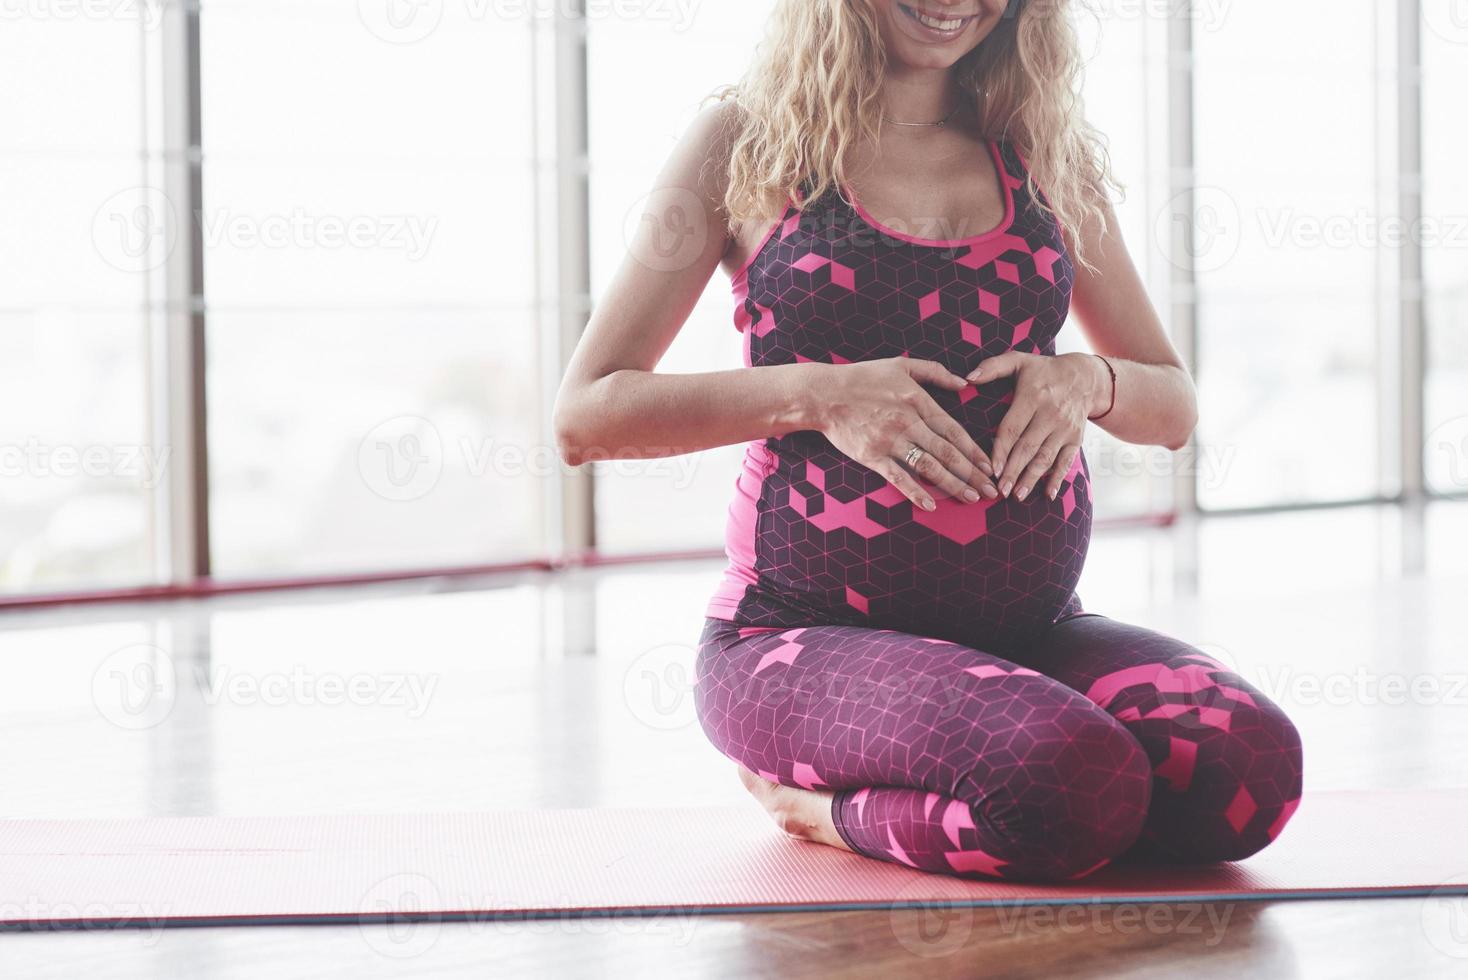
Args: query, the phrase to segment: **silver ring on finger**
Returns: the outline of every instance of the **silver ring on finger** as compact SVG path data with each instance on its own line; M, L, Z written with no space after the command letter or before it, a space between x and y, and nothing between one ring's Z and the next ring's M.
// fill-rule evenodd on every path
M907 453L904 459L906 465L910 468L915 468L919 460L921 459L925 452L920 446L913 445Z

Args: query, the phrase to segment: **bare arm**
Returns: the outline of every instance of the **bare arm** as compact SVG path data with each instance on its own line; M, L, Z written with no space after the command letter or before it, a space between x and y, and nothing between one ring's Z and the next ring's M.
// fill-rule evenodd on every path
M559 454L572 466L596 459L670 456L803 430L820 430L845 454L882 474L917 504L931 509L931 496L898 462L914 444L927 451L916 472L944 493L973 500L998 494L985 474L989 460L958 423L940 409L921 383L961 390L964 379L931 362L903 358L849 365L807 364L765 366L695 374L657 374L654 369L686 321L733 239L722 209L728 158L725 123L731 108L723 104L701 114L659 175L629 253L596 309L568 367L553 413ZM669 229L684 229L675 247Z
M704 165L726 151L723 129L726 109L722 105L700 115L659 174L627 254L596 310L571 360L555 405L554 426L561 455L574 466L593 458L666 457L813 427L815 419L807 398L811 385L807 364L689 375L653 373L715 272L732 239L722 211L722 168Z
M1166 333L1122 239L1114 210L1107 206L1105 230L1091 224L1085 241L1087 258L1097 266L1095 273L1078 267L1071 304L1080 326L1095 352L1109 358L1117 374L1115 408L1096 424L1124 441L1180 449L1186 444L1197 422L1196 391L1192 380ZM1111 396L1111 380L1098 361L1100 387L1090 415L1105 412Z

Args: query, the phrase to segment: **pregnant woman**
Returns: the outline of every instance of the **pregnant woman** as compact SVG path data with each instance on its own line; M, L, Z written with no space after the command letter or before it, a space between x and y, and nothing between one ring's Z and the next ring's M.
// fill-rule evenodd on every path
M1242 859L1274 840L1295 810L1301 793L1301 743L1289 719L1240 677L1187 643L1083 609L1075 590L1089 543L1093 486L1080 445L1090 422L1129 442L1181 448L1195 426L1195 389L1146 295L1117 230L1105 153L1072 92L1080 60L1065 1L1049 0L782 0L751 73L697 120L660 176L630 254L595 313L569 368L555 411L558 446L567 460L670 455L747 442L727 525L728 570L710 602L697 660L695 700L704 731L782 828L799 837L933 872L1034 880L1080 878L1113 860L1194 863ZM745 367L694 376L653 372L719 264L731 275ZM1072 314L1096 354L1056 354L1056 336Z

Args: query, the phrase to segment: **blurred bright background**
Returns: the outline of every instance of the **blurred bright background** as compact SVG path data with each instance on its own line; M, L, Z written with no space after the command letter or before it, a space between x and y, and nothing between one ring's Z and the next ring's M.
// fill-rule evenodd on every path
M589 552L621 556L719 548L739 448L678 460L566 471L552 454L548 409L568 347L564 325L609 282L651 178L706 96L741 76L771 2L494 3L489 0L202 0L196 11L139 0L91 6L32 2L6 6L0 40L0 318L0 595L20 596L187 583L200 577L226 582L543 562ZM1160 313L1194 366L1203 404L1196 446L1179 458L1096 439L1089 447L1103 520L1427 498L1468 493L1468 148L1460 101L1468 86L1468 23L1449 0L1193 4L1094 0L1077 18L1087 54L1086 102L1124 185L1123 231ZM719 273L661 369L711 371L740 363L727 280Z

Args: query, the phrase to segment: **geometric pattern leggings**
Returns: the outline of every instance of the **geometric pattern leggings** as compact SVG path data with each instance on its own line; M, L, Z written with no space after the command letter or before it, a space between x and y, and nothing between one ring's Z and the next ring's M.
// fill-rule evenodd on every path
M845 626L765 629L708 618L700 643L694 692L699 722L719 752L773 782L834 793L831 816L844 842L859 854L939 873L1033 881L1077 879L1113 861L1192 864L1243 859L1273 841L1300 803L1302 756L1299 734L1280 709L1223 665L1181 641L1089 612L1061 620L1008 660L955 643L892 631Z

